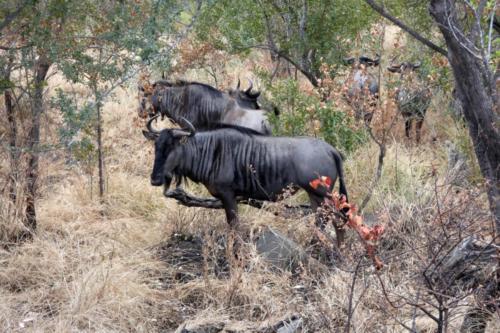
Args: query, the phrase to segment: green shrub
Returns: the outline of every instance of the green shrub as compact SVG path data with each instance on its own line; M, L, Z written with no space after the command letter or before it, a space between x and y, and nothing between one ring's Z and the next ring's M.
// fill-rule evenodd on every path
M346 113L335 107L333 101L322 102L319 96L313 92L308 93L301 90L297 81L291 78L286 79L276 80L271 83L268 77L265 73L259 73L266 86L265 91L269 93L271 99L274 105L278 107L280 111L280 115L271 117L274 135L293 136L299 136L303 135L314 136L321 138L344 153L349 153L354 151L361 144L365 142L368 138L366 131L362 128L356 128L354 119Z

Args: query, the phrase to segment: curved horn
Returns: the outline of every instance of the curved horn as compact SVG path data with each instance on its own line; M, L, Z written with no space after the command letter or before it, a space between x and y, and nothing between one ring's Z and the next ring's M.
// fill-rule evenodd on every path
M415 69L420 67L421 65L421 61L417 61L416 63L412 64L412 68Z
M401 68L402 64L398 65L392 65L386 68L390 71L390 72L395 73L401 72Z
M157 115L153 117L148 121L146 126L149 132L153 134L158 135L160 134L160 132L152 128L152 121L157 119L160 115Z
M380 59L380 57L377 53L377 58L373 59L370 58L366 56L361 56L359 57L359 61L362 65L363 64L370 66L375 66L379 65Z
M237 90L241 89L240 88L240 80L238 77L238 81L236 89Z
M350 64L354 63L355 59L354 57L351 57L347 58L343 58L343 60L346 64Z
M192 123L187 120L186 118L182 117L181 116L181 120L189 131L190 133L189 137L190 136L194 136L196 132L196 130Z
M249 94L253 88L253 83L250 79L246 79L249 81L249 85L250 85L248 89L246 90L245 91L246 94Z

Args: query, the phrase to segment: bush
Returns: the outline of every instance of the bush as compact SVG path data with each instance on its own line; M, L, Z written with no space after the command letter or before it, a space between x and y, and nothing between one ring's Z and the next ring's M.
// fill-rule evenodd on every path
M298 81L292 78L282 79L270 82L268 75L264 73L259 73L265 85L265 90L270 94L272 101L280 110L280 115L271 117L274 135L293 136L307 135L321 138L333 146L346 153L353 152L358 146L366 141L368 137L364 129L356 127L354 120L351 116L335 107L332 101L323 102L318 94L305 92L299 85Z

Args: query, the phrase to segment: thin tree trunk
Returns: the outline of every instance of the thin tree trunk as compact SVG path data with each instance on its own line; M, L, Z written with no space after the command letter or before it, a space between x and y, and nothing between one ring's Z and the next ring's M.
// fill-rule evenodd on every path
M4 96L5 108L9 125L9 146L10 164L9 187L9 197L15 206L16 200L16 188L18 181L18 148L16 144L17 142L17 127L14 108L13 109L12 96L12 92L9 88L4 91ZM5 73L4 78L6 81L10 81L12 58L10 58Z
M10 157L9 196L13 204L15 205L16 199L16 188L18 181L17 173L18 171L18 160L17 153L18 151L16 143L17 141L17 127L16 122L15 115L12 103L12 95L10 90L5 90L4 95L5 104L6 110L9 126L9 153Z
M28 144L28 163L26 181L26 226L30 232L34 232L37 226L36 213L36 201L39 160L40 126L41 115L44 111L43 94L46 76L50 67L50 63L46 57L40 55L40 57L36 64L34 83L34 90L32 110L32 125L29 133Z
M102 106L99 100L96 104L97 112L97 135L98 157L98 164L99 186L99 196L102 202L105 188L104 183L105 183L104 178L104 162L102 138L102 121L101 112Z

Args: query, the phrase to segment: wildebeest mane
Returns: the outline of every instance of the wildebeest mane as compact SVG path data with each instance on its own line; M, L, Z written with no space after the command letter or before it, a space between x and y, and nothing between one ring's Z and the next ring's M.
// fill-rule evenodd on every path
M160 85L160 86L171 87L183 87L191 85L198 85L206 88L212 91L220 93L220 91L213 87L207 84L195 81L190 81L182 79L170 80L161 79L153 83L153 86Z
M157 89L153 97L153 103L156 104L162 115L166 115L178 122L181 116L191 120L196 127L208 128L212 127L212 124L220 120L225 109L224 102L224 98L222 92L208 85L183 81L180 83L173 83L169 81L162 80L155 83L165 87L165 89Z
M221 130L226 129L233 129L243 134L250 135L261 136L265 136L264 134L250 128L245 127L236 125L221 123L215 123L212 128L204 130L200 130L200 132L213 131Z

